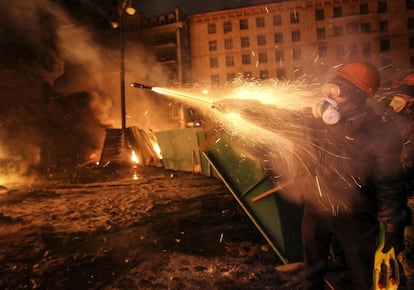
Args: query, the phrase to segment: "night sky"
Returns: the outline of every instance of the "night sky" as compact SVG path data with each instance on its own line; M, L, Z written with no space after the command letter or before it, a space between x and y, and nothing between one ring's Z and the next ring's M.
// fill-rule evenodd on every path
M178 7L184 14L188 15L242 7L270 3L279 2L281 1L261 0L211 0L207 1L185 0L132 0L132 4L143 16L148 17L166 14L174 11L175 7ZM97 23L106 21L116 10L116 6L119 5L119 0L53 0L56 2L67 10L73 17L82 21L83 22L88 22L93 25L96 25Z
M206 1L186 0L140 0L135 0L134 5L146 16L155 16L163 14L174 11L174 8L177 7L181 9L184 13L188 15L200 13L216 11L219 10L236 8L246 6L257 5L275 2L279 2L281 1L257 0L210 0Z

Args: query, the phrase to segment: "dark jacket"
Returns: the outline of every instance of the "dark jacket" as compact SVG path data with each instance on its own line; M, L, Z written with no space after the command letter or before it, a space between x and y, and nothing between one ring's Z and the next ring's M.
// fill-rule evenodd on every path
M404 171L406 180L410 183L414 185L414 113L405 114L404 112L399 114L395 114L394 118L395 122L398 127L401 134L403 146L401 156L401 161Z
M366 112L365 116L353 121L343 122L333 125L327 125L318 119L310 120L311 128L309 141L312 145L316 157L309 166L310 174L314 180L308 180L305 190L304 199L305 205L310 207L317 211L332 215L342 215L364 213L376 215L378 220L384 224L387 232L399 232L404 229L408 218L406 202L406 194L402 177L402 168L400 164L401 140L398 130L393 124L384 122L377 116L371 112Z

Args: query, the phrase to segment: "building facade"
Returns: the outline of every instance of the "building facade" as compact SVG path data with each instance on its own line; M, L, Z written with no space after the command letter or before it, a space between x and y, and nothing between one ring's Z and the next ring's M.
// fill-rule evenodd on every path
M128 30L128 38L141 41L154 56L158 62L166 68L165 74L169 76L170 81L176 85L184 85L190 81L190 75L191 69L188 17L181 15L180 9L176 8L174 12L163 15L146 18L139 15L135 18L131 18L127 24Z
M161 79L168 79L169 86L181 87L188 86L191 80L191 59L188 21L188 17L182 14L177 7L174 12L163 15L148 17L144 17L138 14L134 17L127 18L126 25L127 39L131 41L139 41L163 68ZM171 121L169 125L173 128L190 126L187 124L193 124L195 120L190 108L174 99L170 100L163 98L156 99L160 95L150 91L144 92L153 97L150 98L162 108L167 108L167 113L166 118Z
M189 16L190 29L191 69L192 83L208 85L222 85L238 77L261 79L274 78L293 80L305 75L311 75L329 72L338 66L351 61L369 61L378 67L385 73L408 69L414 66L414 2L407 0L300 0L298 1L279 1L272 4L254 6L193 15Z

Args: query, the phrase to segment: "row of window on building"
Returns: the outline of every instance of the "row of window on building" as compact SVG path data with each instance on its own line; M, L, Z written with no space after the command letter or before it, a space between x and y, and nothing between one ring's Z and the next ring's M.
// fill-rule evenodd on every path
M251 64L251 58L256 56L258 63L266 63L268 58L268 52L258 52L257 54L253 51L249 51L241 54L241 62L243 65L247 65ZM358 49L359 45L355 42L351 42L345 45L341 43L336 44L336 55L338 58L343 57L346 51L352 55L358 55ZM369 41L365 42L362 42L360 46L361 48L360 54L364 56L368 56L372 51L372 43ZM390 40L388 39L381 39L379 45L381 53L382 52L390 51L391 47ZM302 55L302 49L298 47L293 47L290 51L293 60L297 60L301 59ZM275 51L275 61L279 62L285 60L285 55L284 50L279 49ZM326 45L319 45L317 49L319 57L326 57L328 49ZM218 67L218 56L210 56L210 67L214 68ZM234 66L234 56L226 56L226 66ZM410 37L409 44L410 48L414 48L414 37ZM209 48L211 48L213 44L209 43ZM216 42L213 47L216 51Z
M325 20L325 9L315 9L315 20L318 21ZM223 21L223 32L226 33L233 31L233 22L229 21ZM299 13L296 11L290 13L290 24L300 23ZM260 16L255 19L257 29L260 28L266 27L265 18L264 16ZM360 3L359 14L362 15L370 13L368 3ZM249 29L249 23L248 19L239 19L239 30L245 30ZM386 13L388 10L386 1L379 1L378 6L378 13ZM282 15L278 14L279 15L273 15L273 26L282 26ZM333 7L333 17L343 17L342 7ZM213 34L217 32L216 23L208 23L208 34ZM407 9L414 9L412 6L407 4Z
M252 79L253 75L251 71L247 71L240 74L240 73L236 75L235 73L227 73L226 76L226 82L230 82L234 80L236 77L246 79ZM275 71L275 77L278 79L286 79L287 74L286 73L286 69L284 68L277 68ZM301 66L297 66L293 68L293 78L297 78L303 75L303 69ZM271 77L269 73L269 70L265 69L261 69L260 71L259 69L259 78L263 80ZM218 74L214 74L210 76L210 80L212 85L220 85L220 77Z
M268 52L260 52L256 53L252 51L241 54L241 65L248 65L252 64L252 59L255 59L255 62L260 63L268 63ZM336 57L339 59L346 55L344 54L354 55L358 55L358 43L351 43L347 45L341 44L336 44ZM302 59L302 48L292 48L289 52L292 60L298 60ZM285 51L283 50L276 50L275 52L274 59L276 63L280 63L286 60ZM371 52L371 42L367 42L362 44L361 50L361 54L368 57ZM228 55L230 56L225 56L225 67L232 67L236 65L234 56ZM215 56L210 56L210 68L219 68L219 57ZM328 48L324 45L318 47L317 52L318 57L326 57ZM389 41L381 42L381 46L383 51L389 50Z
M366 23L351 22L345 24L345 28L340 25L333 25L333 36L339 36L356 34L361 33L370 33L372 29L371 27L371 23L365 22ZM268 43L267 39L268 35L264 34L256 35L256 40L257 46L266 46ZM273 44L279 44L284 43L284 32L276 32L273 36ZM318 40L322 40L327 38L326 27L321 27L316 29L316 35ZM251 46L250 40L250 36L244 36L240 38L240 48L247 48ZM291 42L297 42L301 41L301 34L300 30L291 31ZM234 38L224 38L224 49L234 49ZM379 30L382 34L388 32L388 21L384 20L385 21L379 21ZM209 40L208 45L209 51L214 51L218 50L218 44L217 40ZM414 18L408 18L407 25L407 30L414 30Z

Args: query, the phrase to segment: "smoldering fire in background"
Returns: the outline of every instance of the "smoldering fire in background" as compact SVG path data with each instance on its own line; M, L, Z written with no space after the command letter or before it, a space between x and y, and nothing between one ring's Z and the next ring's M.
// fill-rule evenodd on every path
M52 1L46 0L32 1L18 0L13 2L1 1L0 6L0 22L3 28L2 41L0 48L0 82L2 89L0 131L0 160L13 159L11 164L18 165L20 174L30 167L40 167L48 171L52 165L75 164L98 158L105 135L105 127L120 127L119 52L119 45L98 36L99 32L77 21L66 13L64 9ZM154 130L168 128L168 124L158 112L164 109L156 96L127 91L127 112L129 125L136 125L140 127L150 126ZM162 68L136 43L126 42L126 82L138 79L165 85L168 81L163 77ZM7 181L17 178L19 174L10 168ZM113 39L119 40L118 31L113 31ZM169 103L165 101L165 111ZM157 76L156 81L151 78ZM7 182L2 179L0 183Z

